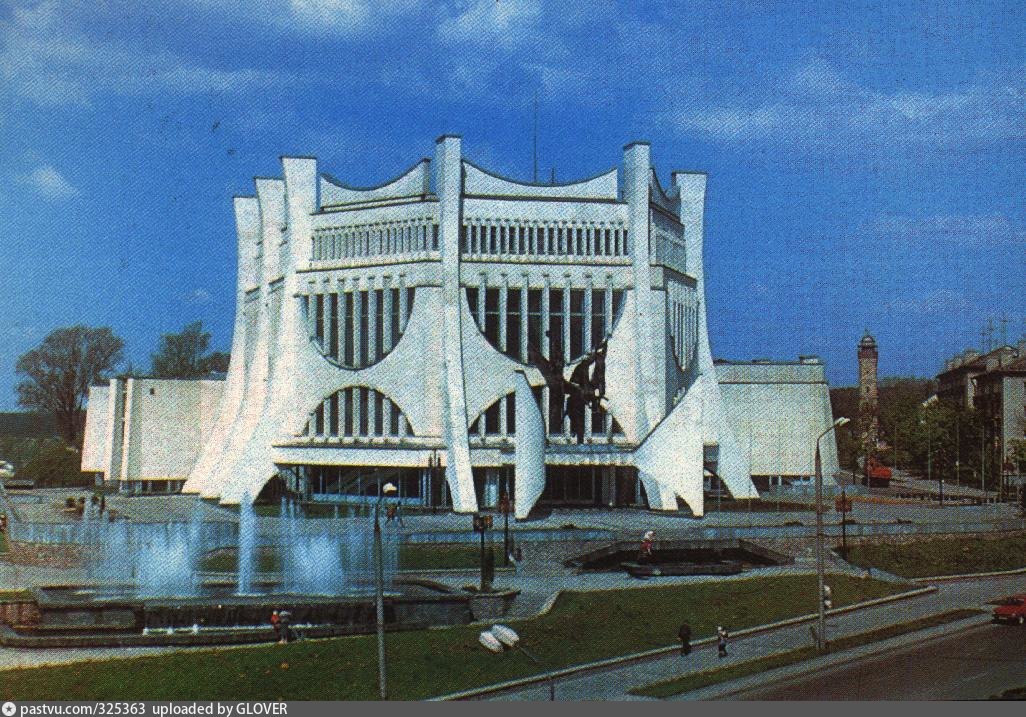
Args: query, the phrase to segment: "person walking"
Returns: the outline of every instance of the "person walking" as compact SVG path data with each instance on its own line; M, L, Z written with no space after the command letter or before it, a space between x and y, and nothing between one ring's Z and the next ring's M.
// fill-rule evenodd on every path
M291 620L292 616L290 612L286 610L282 610L279 615L281 631L281 638L280 642L284 644L292 641L293 637L291 626Z
M722 626L718 626L716 631L717 637L718 657L723 658L728 656L727 649L727 643L728 633Z
M648 563L652 560L654 540L655 533L651 529L644 534L639 553L639 563Z
M281 622L278 610L273 610L270 620L271 625L274 632L275 642L282 642L281 635Z
M678 632L679 639L681 640L681 656L688 656L691 652L691 628L688 622L684 621L681 625Z

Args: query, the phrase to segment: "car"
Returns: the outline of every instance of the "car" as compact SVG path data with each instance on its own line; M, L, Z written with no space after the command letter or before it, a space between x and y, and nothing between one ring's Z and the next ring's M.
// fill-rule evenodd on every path
M1026 624L1026 594L1017 594L1001 600L993 612L993 622L1002 622L1013 623L1021 626Z

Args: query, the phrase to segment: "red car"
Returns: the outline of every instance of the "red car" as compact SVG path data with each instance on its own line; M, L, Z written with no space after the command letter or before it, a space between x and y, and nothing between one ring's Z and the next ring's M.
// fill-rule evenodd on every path
M996 622L1004 622L1013 623L1022 626L1026 621L1026 594L1020 594L1011 596L1002 600L994 610L992 619Z

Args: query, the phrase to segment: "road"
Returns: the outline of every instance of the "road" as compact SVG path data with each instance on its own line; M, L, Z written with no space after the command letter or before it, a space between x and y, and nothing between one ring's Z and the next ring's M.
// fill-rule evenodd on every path
M1008 625L986 625L878 656L870 657L773 686L730 696L731 700L964 700L984 699L1010 688L1026 685L1026 629Z
M557 680L556 700L620 700L635 699L628 692L631 688L693 672L721 667L734 661L741 661L810 645L809 623L776 629L762 634L731 640L730 650L731 658L725 662L717 659L715 647L699 648L686 661L674 654L577 674ZM832 637L855 634L875 628L904 622L943 611L967 607L993 608L985 603L994 598L1026 591L1026 575L1014 575L941 583L935 593L830 617L828 621L828 634ZM498 700L545 700L549 698L545 684L535 684L488 695L483 699ZM1026 683L1026 665L1021 656L1015 667L1019 670L1017 679L1004 684L1001 689ZM1026 629L1008 627L1008 635L1016 635L1021 642L1026 641ZM964 675L974 674L969 669Z

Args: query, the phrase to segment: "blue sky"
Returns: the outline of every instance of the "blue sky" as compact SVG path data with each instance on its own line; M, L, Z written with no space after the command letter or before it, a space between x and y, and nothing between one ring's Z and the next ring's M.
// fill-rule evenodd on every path
M880 341L882 374L933 375L947 355L978 343L986 316L1009 315L1009 339L1026 332L1026 210L1023 203L1026 100L1026 4L1018 2L731 2L601 2L357 0L197 0L0 2L0 264L7 268L0 292L0 410L14 409L15 361L53 328L70 324L109 325L126 340L129 359L144 369L160 335L202 318L220 348L228 348L234 309L235 243L230 196L251 192L253 176L276 175L280 154L317 155L323 170L356 185L381 182L429 153L442 132L462 133L468 158L515 177L530 178L532 97L539 93L539 151L544 178L553 166L561 181L592 174L620 163L622 144L647 138L664 184L673 168L703 169L710 173L706 231L707 296L714 355L735 358L823 355L835 386L855 382L855 344L867 325Z

